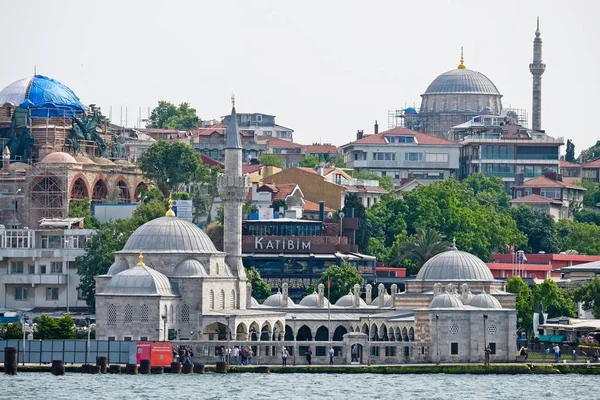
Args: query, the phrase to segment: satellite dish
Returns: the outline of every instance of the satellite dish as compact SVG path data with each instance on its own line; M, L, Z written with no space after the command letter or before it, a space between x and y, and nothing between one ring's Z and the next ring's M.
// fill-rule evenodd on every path
M333 217L333 213L332 212L328 212L327 214L327 218L330 219L334 218Z

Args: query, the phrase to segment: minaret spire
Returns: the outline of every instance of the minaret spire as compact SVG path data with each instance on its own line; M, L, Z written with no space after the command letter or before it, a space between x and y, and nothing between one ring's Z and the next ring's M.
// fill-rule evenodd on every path
M532 98L532 129L538 131L542 129L541 118L542 110L542 106L541 89L542 91L541 79L546 67L542 60L542 45L541 34L539 28L539 18L538 16L536 27L535 36L533 44L533 62L528 66L533 77Z

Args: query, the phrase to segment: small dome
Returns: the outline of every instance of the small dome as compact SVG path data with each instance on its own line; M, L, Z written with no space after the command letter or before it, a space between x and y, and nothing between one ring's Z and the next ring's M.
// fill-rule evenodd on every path
M318 295L317 293L313 293L304 297L300 302L299 305L307 307L318 307ZM324 302L323 306L326 307L329 305L329 301L325 296L324 298Z
M178 264L175 268L172 276L177 277L201 277L208 276L204 267L198 260L194 259L187 259Z
M354 294L350 293L348 294L343 296L336 301L335 305L341 307L354 307ZM361 298L359 298L359 307L366 307L367 305L365 301Z
M122 251L125 252L137 252L142 250L146 253L158 252L163 253L220 253L215 247L213 243L206 233L192 223L176 217L162 217L150 221L137 228L127 241Z
M11 170L19 172L20 171L24 172L30 169L31 167L31 165L21 162L15 162L10 164L10 168Z
M500 95L499 91L491 80L486 76L479 72L467 69L455 69L444 73L435 78L426 90L425 95L434 94L477 94Z
M494 278L488 266L479 258L469 253L452 248L453 249L440 253L428 260L419 271L416 278L418 280L427 280L446 281L450 280L471 281L493 281Z
M251 307L258 307L260 305L258 301L253 297L251 297Z
M89 158L85 156L77 155L79 156L75 156L74 158L78 163L86 165L95 165L95 163Z
M129 269L129 265L126 259L125 258L121 258L113 263L106 274L107 275L113 276L118 274L128 269Z
M40 163L45 164L78 164L75 158L69 154L64 152L55 152L47 155Z
M133 168L137 166L129 161L122 159L121 159L113 161L115 162L113 163L122 167L129 168Z
M264 306L275 307L283 307L283 294L279 292L277 293L272 295L267 298L263 303ZM288 296L287 301L287 306L294 306L295 304Z
M447 292L433 298L428 308L463 308L464 306L461 300L449 293Z
M116 275L111 278L101 295L145 296L177 296L178 294L174 291L168 278L161 273L147 266L135 266Z
M99 165L113 166L116 164L114 163L108 159L103 157L91 157L93 158L90 160Z
M384 293L384 307L392 307L393 303L393 299L391 295L387 293ZM371 305L379 306L379 297L376 297L376 298L372 300Z
M473 297L468 305L479 308L496 309L501 309L502 307L499 301L494 297L484 292Z

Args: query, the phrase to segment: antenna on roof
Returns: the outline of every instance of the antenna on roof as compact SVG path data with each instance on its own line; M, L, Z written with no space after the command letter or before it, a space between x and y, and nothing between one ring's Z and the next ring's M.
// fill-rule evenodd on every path
M37 75L37 69L35 64L34 67L34 76Z

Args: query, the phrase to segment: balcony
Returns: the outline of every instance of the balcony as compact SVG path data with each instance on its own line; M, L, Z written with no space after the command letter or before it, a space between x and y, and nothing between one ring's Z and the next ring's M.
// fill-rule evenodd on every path
M38 285L42 284L49 285L62 285L67 284L67 274L8 274L3 276L3 284L28 285Z
M490 176L501 178L510 178L514 177L514 172L493 172L483 171L484 175L489 177Z

